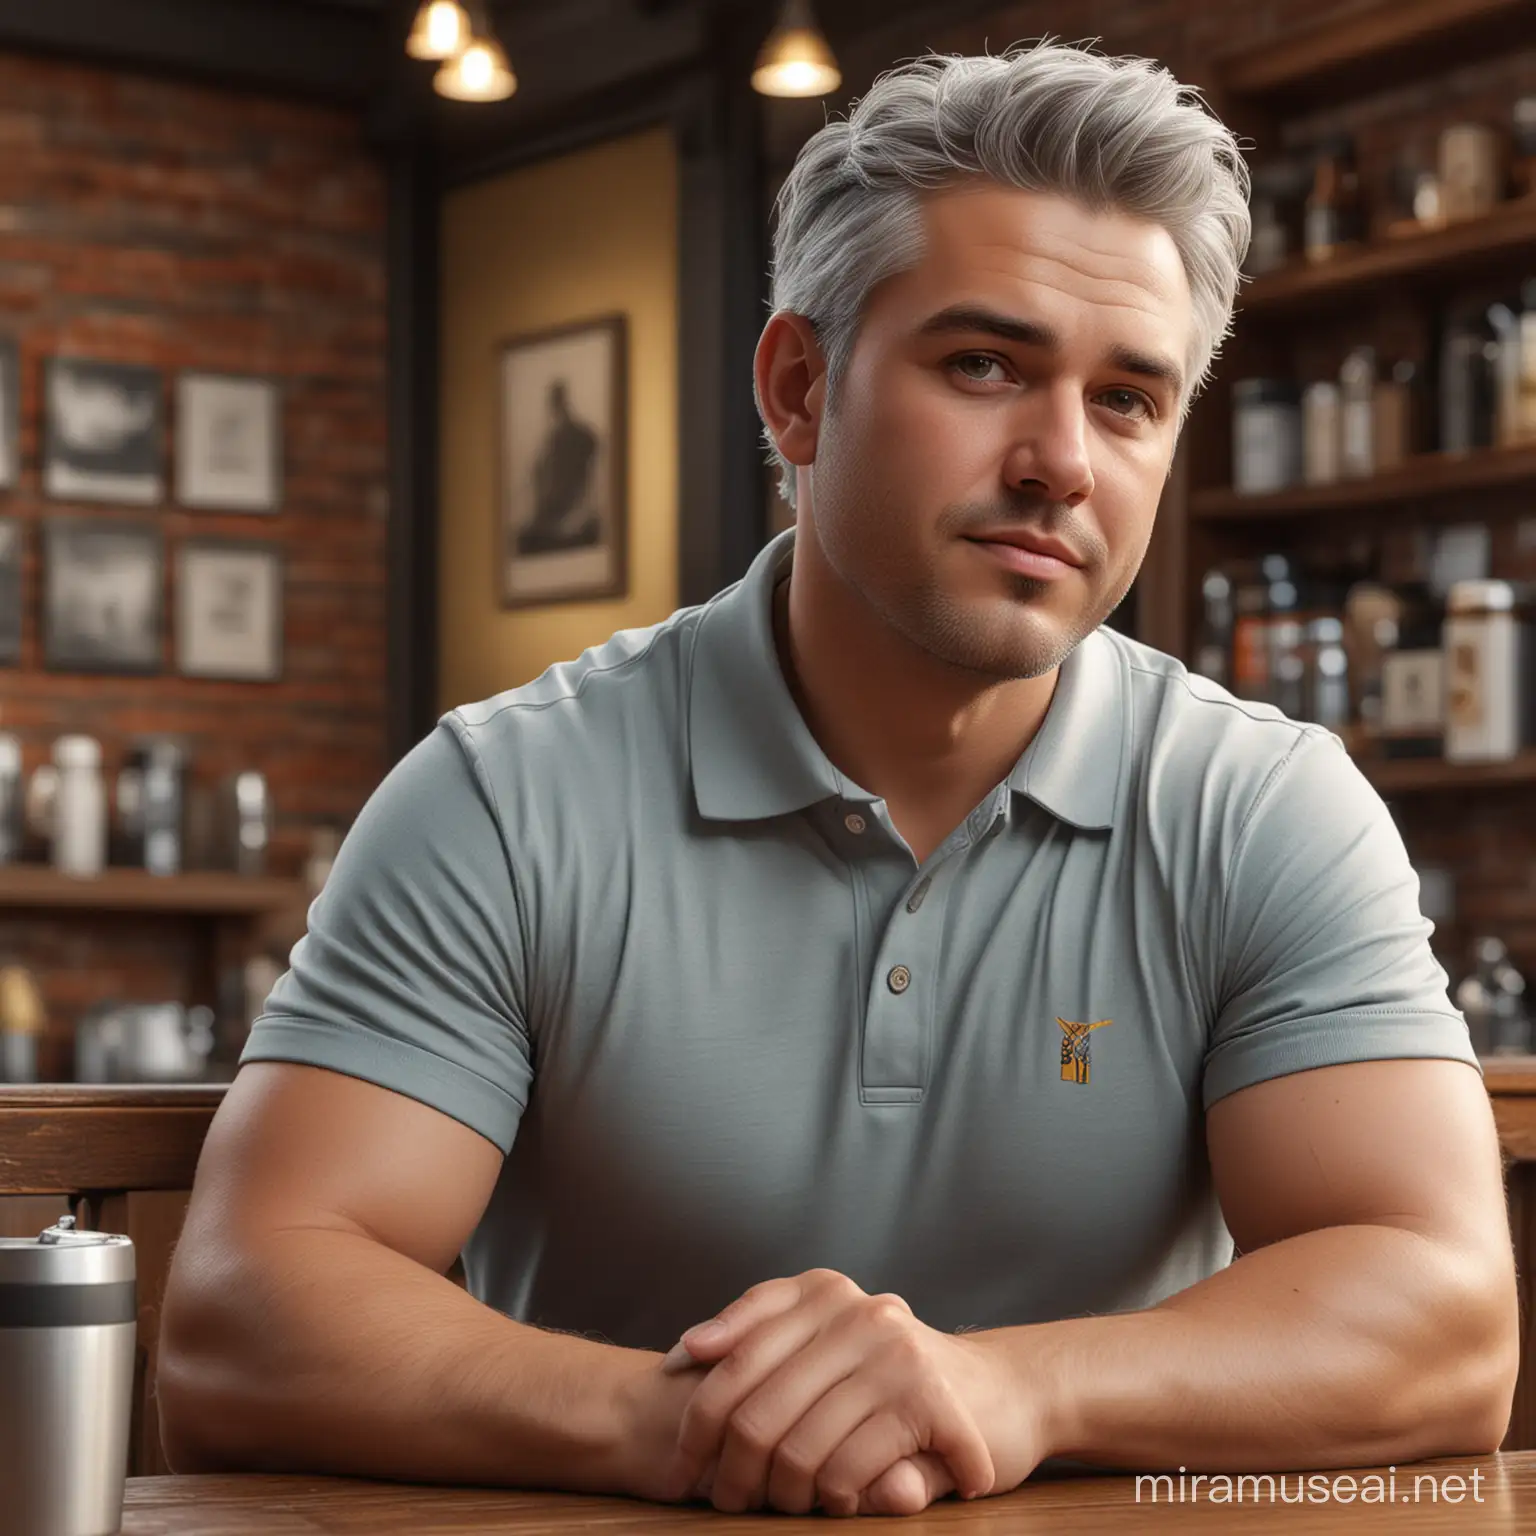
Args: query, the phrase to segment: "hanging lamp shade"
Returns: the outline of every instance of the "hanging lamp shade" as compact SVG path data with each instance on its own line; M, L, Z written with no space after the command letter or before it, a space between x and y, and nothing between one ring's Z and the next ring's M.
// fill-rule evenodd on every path
M453 58L470 40L471 30L469 18L459 0L424 0L417 12L406 46L407 53L414 58L428 60L445 60Z
M443 97L466 102L492 102L510 97L517 89L517 81L500 44L490 35L475 36L456 56L442 63L434 78L434 88Z
M762 44L751 79L754 90L766 96L799 98L826 95L841 84L841 74L831 49L816 22L810 0L785 0L776 25Z

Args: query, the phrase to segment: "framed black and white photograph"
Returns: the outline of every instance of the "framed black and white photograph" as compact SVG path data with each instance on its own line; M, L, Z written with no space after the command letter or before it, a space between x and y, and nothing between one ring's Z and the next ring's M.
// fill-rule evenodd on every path
M22 579L23 545L25 525L20 519L0 516L0 666L16 666L21 660L23 632L23 584Z
M499 464L497 571L501 605L511 607L623 596L627 591L627 319L611 316L515 338L501 345L498 400Z
M163 449L163 388L161 372L153 368L73 358L51 358L45 366L43 488L51 498L152 506L164 500Z
M151 674L162 670L164 554L160 530L153 526L114 521L54 517L44 523L43 649L45 666L52 670Z
M186 677L270 681L281 677L283 649L283 563L280 550L274 545L208 540L182 543L177 552L176 627L177 670Z
M177 380L175 432L176 500L192 509L275 514L280 508L282 475L281 424L281 395L277 383L271 379L203 373L184 373Z
M0 338L0 489L10 489L16 486L20 477L20 368L19 347L13 338Z

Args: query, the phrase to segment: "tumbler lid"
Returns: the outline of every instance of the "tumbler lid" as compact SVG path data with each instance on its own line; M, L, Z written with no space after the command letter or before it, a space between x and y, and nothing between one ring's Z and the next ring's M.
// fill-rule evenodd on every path
M133 1281L136 1276L135 1247L128 1236L77 1230L73 1215L65 1215L34 1239L0 1237L0 1302L6 1285L108 1286Z

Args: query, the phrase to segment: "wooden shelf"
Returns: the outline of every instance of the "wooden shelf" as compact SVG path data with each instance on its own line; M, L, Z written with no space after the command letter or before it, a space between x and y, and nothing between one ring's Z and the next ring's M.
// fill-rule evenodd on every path
M70 878L44 866L0 865L0 909L57 910L69 909L100 912L137 912L212 917L254 917L303 905L307 898L306 887L297 880L262 877L246 877L220 872L200 872L158 877L136 869L112 869L93 879Z
M1222 94L1255 102L1282 113L1296 114L1347 98L1374 94L1509 49L1532 46L1536 36L1536 4L1531 0L1383 0L1369 9L1261 40L1217 59L1216 75Z
M1363 772L1380 793L1386 796L1536 784L1536 751L1529 751L1509 760L1495 763L1453 764L1438 758L1385 759L1361 757L1356 759Z
M1396 468L1369 479L1347 480L1319 486L1296 486L1265 494L1242 494L1224 486L1192 493L1190 500L1191 513L1199 521L1261 520L1357 509L1395 510L1404 502L1422 501L1468 492L1536 484L1536 444L1516 447L1415 455Z
M1536 197L1523 197L1499 205L1489 215L1383 239L1352 249L1346 248L1322 262L1295 261L1282 268L1254 278L1239 291L1238 316L1287 314L1301 308L1328 309L1351 301L1363 290L1390 280L1427 282L1472 272L1519 254L1531 255L1536 246Z

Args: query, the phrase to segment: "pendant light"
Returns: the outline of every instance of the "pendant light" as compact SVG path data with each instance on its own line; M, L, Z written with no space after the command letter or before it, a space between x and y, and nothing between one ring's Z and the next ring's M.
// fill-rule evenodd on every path
M468 16L458 0L422 0L405 49L412 58L437 61L453 58L470 39L470 24Z
M468 42L452 57L443 62L434 77L434 88L441 96L465 102L492 102L510 97L517 89L517 82L504 51L492 32L482 0L473 0L473 32Z
M812 97L828 94L841 84L841 74L831 49L816 22L810 0L785 0L776 25L762 45L752 77L752 85L759 94L777 97Z

